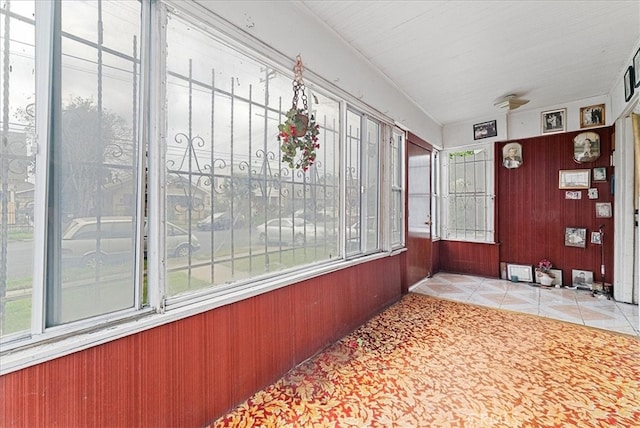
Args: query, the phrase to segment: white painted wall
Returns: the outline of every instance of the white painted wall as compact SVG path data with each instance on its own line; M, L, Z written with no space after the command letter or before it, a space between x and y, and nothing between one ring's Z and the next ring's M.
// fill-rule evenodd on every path
M319 77L376 110L391 118L436 147L442 147L442 126L419 108L393 84L379 72L374 69L359 53L337 36L334 32L311 16L303 5L293 1L283 1L267 2L261 1L195 0L202 6L240 29L245 33L254 37L281 54L282 65L292 69L296 55L300 54L305 65L305 81L320 83L315 77ZM330 90L325 83L321 85Z
M497 109L493 117L479 117L471 121L445 125L442 130L443 138L443 144L445 148L462 147L482 141L487 142L502 141L533 137L542 135L541 128L541 113L545 111L566 108L567 132L580 130L580 108L591 105L600 104L605 104L605 126L611 126L623 115L628 113L629 106L634 104L640 97L640 87L636 89L632 99L628 102L624 102L624 93L623 78L627 68L632 62L634 55L640 47L640 39L631 53L630 51L628 61L620 71L619 76L614 83L610 93L599 96L569 102L561 104L532 109L526 105L508 113ZM497 120L498 130L498 136L494 138L476 141L473 140L473 124L495 119Z
M443 135L444 147L447 149L456 148L460 148L478 144L486 144L506 140L507 130L507 116L503 111L499 111L495 116L478 118L471 121L458 123L443 126ZM497 130L497 136L495 137L474 140L473 125L479 123L491 120L496 120Z
M564 104L536 109L529 109L521 108L507 113L502 110L497 110L495 116L478 118L471 121L446 125L443 128L443 139L445 148L460 147L479 142L487 142L502 141L534 137L542 135L541 128L541 113L545 111L566 108L567 131L580 130L580 108L597 104L605 104L605 125L610 127L615 121L609 116L609 96L603 95L598 97L594 97L576 101L568 102ZM473 140L473 124L483 122L489 120L497 120L498 136L490 139Z

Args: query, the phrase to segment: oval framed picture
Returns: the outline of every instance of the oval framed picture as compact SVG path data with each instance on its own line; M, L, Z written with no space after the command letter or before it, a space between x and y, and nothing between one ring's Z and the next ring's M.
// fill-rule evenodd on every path
M522 165L523 160L522 155L522 147L520 143L514 142L505 145L502 150L503 154L503 166L509 169L513 169L518 168Z
M584 132L577 135L576 136L573 141L574 145L574 160L578 163L592 162L596 160L600 157L600 139L599 134L592 132Z

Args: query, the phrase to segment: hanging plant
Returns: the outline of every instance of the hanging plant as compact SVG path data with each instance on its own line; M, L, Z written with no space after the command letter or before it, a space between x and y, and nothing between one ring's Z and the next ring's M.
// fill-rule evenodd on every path
M279 131L278 140L281 145L282 161L286 163L292 168L307 170L315 162L316 156L316 151L320 146L318 142L319 126L316 124L313 116L307 116L303 109L293 108L286 113L287 120L278 126Z
M309 114L307 100L304 83L302 79L303 64L298 54L293 70L294 74L293 86L294 92L292 106L290 110L285 114L286 121L278 125L279 132L278 137L282 155L282 161L288 164L291 168L300 169L306 171L314 164L316 157L316 150L321 146L318 142L319 126L315 121L315 117ZM303 108L298 108L298 100L299 96L303 103Z

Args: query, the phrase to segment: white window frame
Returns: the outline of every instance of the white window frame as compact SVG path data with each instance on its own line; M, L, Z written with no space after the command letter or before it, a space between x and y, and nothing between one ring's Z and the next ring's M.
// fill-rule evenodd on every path
M405 163L405 155L407 140L406 132L396 127L390 129L391 134L390 138L390 144L387 145L389 154L382 154L382 160L388 159L392 159L394 155L393 151L397 150L397 163L393 169L390 161L387 168L383 168L388 174L388 181L389 195L388 208L384 211L390 214L383 217L389 221L389 225L384 229L389 231L389 242L388 247L393 250L404 247L405 243L405 216L406 212L405 201L405 182L406 178ZM400 198L400 212L397 213L399 222L398 226L400 230L400 240L396 241L391 231L394 226L391 223L391 214L396 198ZM394 149L393 140L395 140L400 137L400 140Z
M489 243L495 243L495 187L493 146L490 144L456 147L455 149L445 150L440 153L441 176L442 178L441 183L442 201L441 208L442 212L440 233L441 239L448 240ZM483 151L487 154L484 160L485 175L485 191L483 195L486 204L485 221L483 228L476 227L473 231L483 231L485 237L476 239L458 235L449 231L449 201L452 196L449 192L450 160L450 154L455 153L465 152L472 151L478 153Z
M431 203L432 241L441 239L441 224L442 196L441 194L442 190L441 177L442 179L440 158L442 153L437 149L433 149L432 154L432 184Z

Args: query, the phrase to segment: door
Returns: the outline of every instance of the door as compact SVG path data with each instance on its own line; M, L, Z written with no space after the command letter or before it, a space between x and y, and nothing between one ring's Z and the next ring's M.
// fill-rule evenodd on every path
M408 161L407 174L408 178L407 193L407 208L408 226L406 248L407 246L407 283L409 287L422 279L431 275L432 269L432 247L431 230L432 226L431 205L431 186L432 154L430 150L410 142L407 143Z

